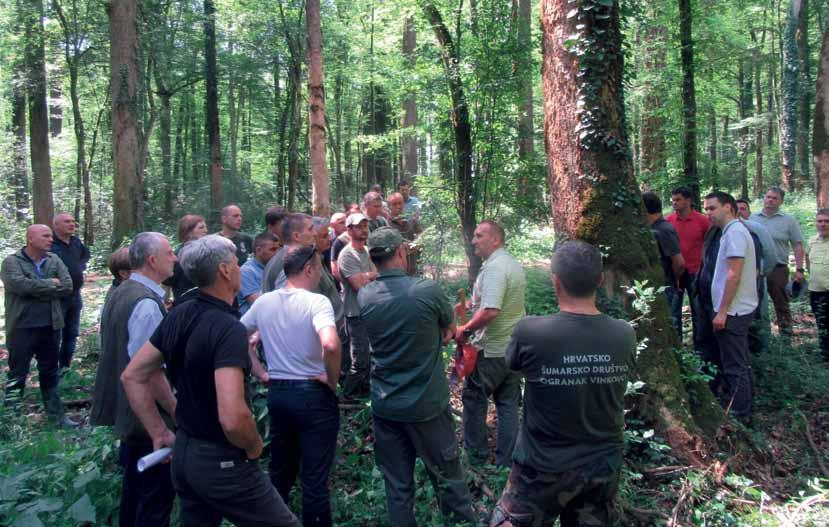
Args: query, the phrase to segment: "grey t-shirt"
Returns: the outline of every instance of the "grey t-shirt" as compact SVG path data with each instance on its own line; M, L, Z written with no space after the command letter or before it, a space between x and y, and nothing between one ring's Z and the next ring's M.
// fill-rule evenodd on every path
M262 278L262 292L266 293L274 290L277 279L283 271L284 267L284 259L288 249L287 245L279 249L269 261L265 267Z
M513 457L516 462L546 473L558 473L579 467L603 458L621 461L624 421L624 395L627 384L633 373L636 338L633 328L625 321L614 319L604 314L590 315L561 312L550 316L525 318L516 326L506 353L506 362L511 369L522 372L526 381L524 393L523 417Z
M728 315L735 316L751 315L758 306L757 285L756 277L757 269L756 254L753 240L748 230L740 221L735 219L723 228L713 278L711 291L713 308L715 312L719 310L726 287L728 271L728 261L737 257L745 260L736 293L730 304L726 306Z
M368 252L365 248L359 251L349 243L340 253L338 260L338 266L344 293L345 317L357 317L360 313L360 308L357 299L357 291L351 285L348 278L361 273L373 271L374 267L370 260Z
M786 213L778 212L772 215L767 215L762 211L751 214L750 219L756 221L765 227L771 237L774 241L776 247L777 259L777 265L788 265L788 259L790 251L790 244L793 249L795 244L803 242L803 236L799 225L796 219L792 216Z

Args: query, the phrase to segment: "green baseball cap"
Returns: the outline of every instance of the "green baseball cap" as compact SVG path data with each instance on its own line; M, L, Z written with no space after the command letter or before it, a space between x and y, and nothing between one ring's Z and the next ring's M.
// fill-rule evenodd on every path
M367 242L367 246L370 252L377 254L390 253L396 250L400 245L404 243L404 239L397 229L388 226L378 228L369 234Z

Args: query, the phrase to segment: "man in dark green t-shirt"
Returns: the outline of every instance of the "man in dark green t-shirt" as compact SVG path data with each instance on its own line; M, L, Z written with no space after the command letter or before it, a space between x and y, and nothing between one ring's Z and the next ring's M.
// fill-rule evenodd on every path
M367 245L371 259L379 271L379 277L359 289L357 296L360 317L365 324L372 350L371 388L376 464L384 477L390 523L398 527L417 526L413 511L415 458L420 457L428 472L444 516L451 517L456 521L476 522L460 459L453 418L448 408L449 394L441 348L454 334L452 309L445 294L435 281L406 275L407 247L400 233L392 227L380 227L369 235Z
M617 490L622 457L623 433L623 400L627 382L633 370L633 360L636 343L635 332L628 323L600 313L595 305L595 293L602 280L602 264L599 250L581 240L563 243L555 252L551 264L555 291L561 312L547 317L526 317L516 326L506 353L507 365L525 376L524 415L513 457L513 463L507 485L491 519L491 526L549 526L559 517L562 527L610 524L611 504Z

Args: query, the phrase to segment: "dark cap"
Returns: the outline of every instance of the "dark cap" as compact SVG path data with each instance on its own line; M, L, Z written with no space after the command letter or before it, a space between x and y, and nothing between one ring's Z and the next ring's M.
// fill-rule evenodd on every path
M385 226L376 229L368 235L367 246L370 252L374 254L387 254L396 250L400 245L404 243L404 239L398 230L392 227Z

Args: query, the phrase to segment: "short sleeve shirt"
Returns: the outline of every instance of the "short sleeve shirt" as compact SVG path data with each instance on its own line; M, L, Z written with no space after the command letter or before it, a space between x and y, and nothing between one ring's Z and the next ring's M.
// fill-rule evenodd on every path
M472 307L475 312L481 309L500 309L500 314L486 326L477 331L471 341L475 347L484 351L485 357L503 357L515 326L525 314L525 300L526 280L523 268L507 251L500 247L486 259L481 268L473 289Z
M371 385L372 411L383 419L404 422L423 422L437 417L448 405L449 394L442 352L441 330L450 326L453 318L452 308L444 292L436 282L423 278L407 276L402 269L381 270L377 279L363 287L358 294L361 317L365 322L372 351Z
M685 266L688 272L695 275L699 270L701 265L704 237L710 225L710 221L708 217L693 209L686 219L681 218L675 213L670 214L665 218L675 229L679 237L681 253L685 262Z
M824 292L829 291L829 239L821 239L818 234L809 240L807 248L810 266L810 273L809 290L815 292Z
M322 346L318 332L327 327L335 327L335 320L332 305L326 297L303 289L283 288L262 295L241 319L242 324L250 331L259 330L264 349L269 377L275 379L302 380L316 377L325 373L322 352Z
M243 264L240 269L241 279L240 277L241 285L237 298L240 308L240 313L244 314L249 309L251 305L246 299L249 295L260 293L263 274L265 267L254 257Z
M236 254L239 266L243 265L253 254L253 238L249 235L238 231L233 238L229 238L234 244L236 247Z
M247 379L251 366L248 350L247 330L238 320L238 312L225 302L200 291L195 299L174 307L157 328L150 341L163 355L171 381L177 396L176 419L178 426L192 437L232 447L219 422L215 380L215 371L221 368L241 368Z
M651 225L652 233L656 239L660 254L660 259L667 284L672 285L679 278L674 276L672 261L672 257L680 254L680 242L675 228L663 218L660 218Z
M788 214L780 212L771 215L767 215L762 211L751 214L750 219L756 221L764 226L775 243L777 256L777 265L788 265L790 250L794 245L803 241L802 233L799 225L796 219L792 216Z
M724 227L720 241L711 289L712 305L715 312L719 310L726 285L728 270L728 260L734 258L744 258L744 263L736 294L727 309L727 314L733 316L741 316L753 313L758 306L757 283L756 279L757 275L756 255L753 240L747 228L738 220L733 220Z
M359 304L357 302L357 292L351 285L348 278L356 275L360 273L373 271L374 267L370 260L368 252L365 248L362 250L357 250L349 243L341 252L338 258L338 263L339 271L344 292L344 304L346 317L354 317L359 316L360 312Z

